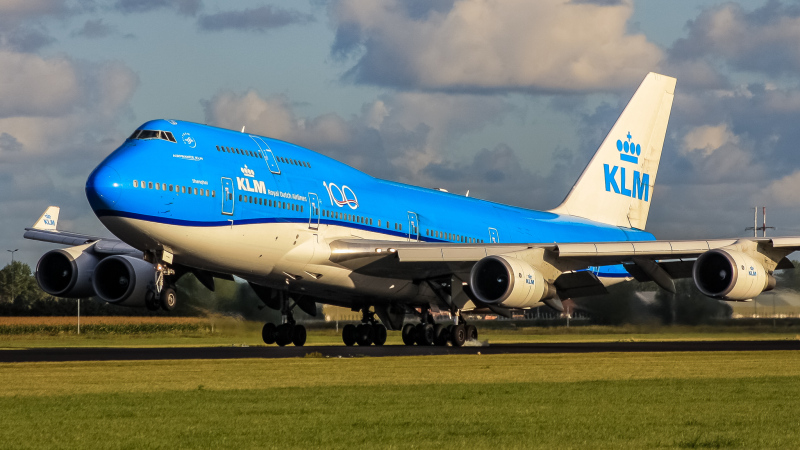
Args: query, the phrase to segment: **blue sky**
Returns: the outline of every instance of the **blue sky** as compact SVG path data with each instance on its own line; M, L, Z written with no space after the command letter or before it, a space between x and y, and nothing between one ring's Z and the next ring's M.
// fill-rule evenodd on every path
M344 161L375 176L453 191L530 208L552 208L563 198L648 70L678 77L677 93L647 228L664 239L741 236L752 221L752 205L768 205L770 221L779 234L800 234L800 196L794 194L800 181L800 87L800 1L617 0L395 0L223 1L197 0L0 0L0 240L3 249L21 248L18 258L32 265L50 245L22 240L22 233L50 203L62 206L61 229L106 234L87 204L82 188L91 169L140 124L154 118L176 118L255 132L291 141Z

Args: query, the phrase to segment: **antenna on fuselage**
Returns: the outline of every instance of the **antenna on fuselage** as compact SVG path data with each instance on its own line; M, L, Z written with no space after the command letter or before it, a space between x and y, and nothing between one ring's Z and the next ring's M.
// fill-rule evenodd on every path
M469 192L471 191L467 190L465 196L465 197L469 197Z
M246 132L245 131L245 127L247 126L243 126L241 132L242 133Z

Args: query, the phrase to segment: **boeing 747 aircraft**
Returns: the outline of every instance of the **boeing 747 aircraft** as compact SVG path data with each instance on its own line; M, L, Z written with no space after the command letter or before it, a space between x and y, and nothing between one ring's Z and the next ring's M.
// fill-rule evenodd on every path
M93 170L86 183L86 194L93 211L117 240L57 230L58 207L50 207L24 237L71 246L46 252L37 264L36 277L43 291L58 297L97 297L112 304L170 310L176 305L176 280L190 272L211 291L216 278L246 280L266 306L282 312L282 324L266 323L262 333L265 343L304 345L307 330L292 317L296 307L314 316L317 303L344 306L363 313L361 326L346 325L342 335L345 345L384 345L387 329L401 330L406 345L463 345L467 339L477 339L477 329L462 318L464 311L489 310L503 314L544 304L561 309L561 299L605 293L609 284L631 279L653 282L674 293L673 279L692 277L699 290L710 297L734 301L747 300L775 286L774 270L792 267L786 256L800 247L800 237L659 241L645 230L677 80L654 73L648 74L562 204L549 211L534 211L454 194L377 179L326 156L280 140L175 120L156 120L145 123ZM430 311L451 311L453 324L436 324Z

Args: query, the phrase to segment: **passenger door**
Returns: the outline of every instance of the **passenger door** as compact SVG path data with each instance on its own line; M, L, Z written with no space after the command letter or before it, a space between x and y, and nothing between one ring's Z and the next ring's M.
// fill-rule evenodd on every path
M257 136L250 135L251 138L256 144L259 148L261 152L262 156L266 163L271 173L276 174L280 174L281 172L277 162L276 158L269 147L263 139Z
M419 228L418 215L414 212L408 211L408 226L409 224L408 239L410 241L419 241Z
M233 183L231 178L221 177L222 187L221 191L222 197L222 214L227 215L233 215L234 209L234 188Z
M309 229L316 230L319 228L320 218L320 202L317 194L313 193L308 193L309 209Z

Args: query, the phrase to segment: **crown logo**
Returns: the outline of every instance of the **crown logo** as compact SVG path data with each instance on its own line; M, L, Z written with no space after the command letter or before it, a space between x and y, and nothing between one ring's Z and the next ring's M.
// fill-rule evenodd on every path
M254 172L253 170L248 168L246 164L245 164L243 168L241 168L241 172L242 172L244 176L249 177L254 177Z
M632 142L632 136L629 131L626 137L627 137L627 141L618 140L616 144L617 148L620 153L620 159L623 161L630 162L638 165L638 158L641 153L641 146Z

